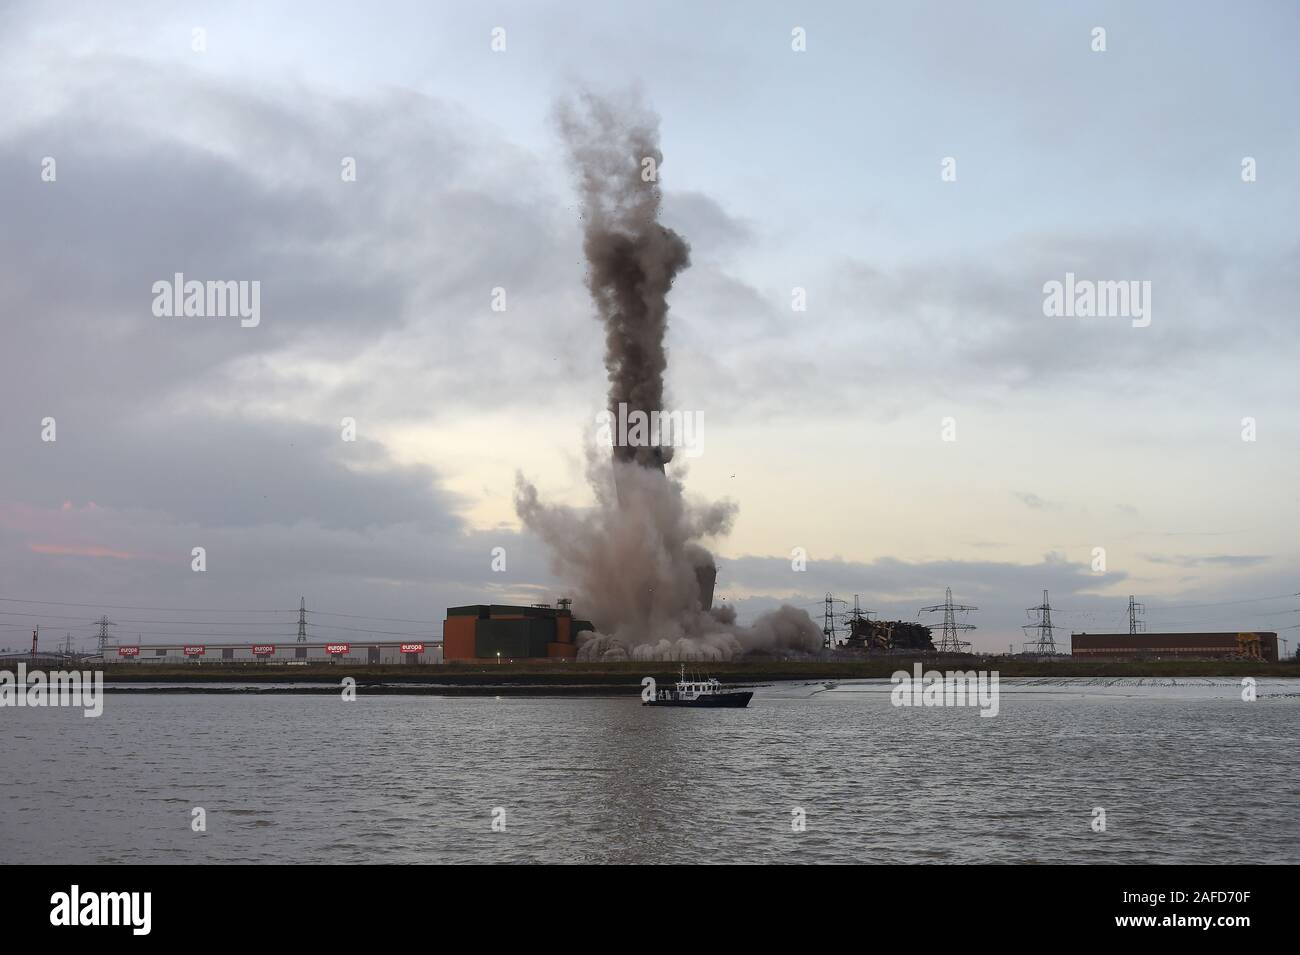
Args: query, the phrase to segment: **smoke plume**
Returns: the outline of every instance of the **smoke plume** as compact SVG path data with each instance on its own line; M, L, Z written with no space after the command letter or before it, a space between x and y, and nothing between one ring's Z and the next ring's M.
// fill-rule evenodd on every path
M707 606L715 571L713 558L702 542L727 534L736 513L734 504L688 502L681 483L664 472L671 447L620 445L616 440L610 461L591 453L587 474L597 502L593 508L581 510L542 503L535 487L519 475L515 506L520 519L550 548L554 572L574 588L576 614L591 619L597 631L579 634L579 659L730 659L752 652L805 652L820 646L821 632L805 612L788 606L760 617L751 628L736 625L732 608L714 610ZM657 117L637 104L617 105L589 95L558 110L559 125L576 169L583 210L587 284L605 332L605 362L609 383L608 404L611 414L664 411L668 295L677 274L689 264L689 247L682 237L658 221L661 197L657 179L661 161Z
M664 407L665 340L668 313L667 296L677 273L689 265L689 246L680 235L658 222L661 198L657 180L662 158L658 145L657 118L634 105L617 109L607 101L588 95L578 107L568 103L558 110L559 124L577 171L585 221L584 254L588 265L587 284L605 331L605 362L609 383L608 402L611 413L617 416L621 404L629 411L658 411ZM671 448L616 446L614 459L652 465L671 459Z

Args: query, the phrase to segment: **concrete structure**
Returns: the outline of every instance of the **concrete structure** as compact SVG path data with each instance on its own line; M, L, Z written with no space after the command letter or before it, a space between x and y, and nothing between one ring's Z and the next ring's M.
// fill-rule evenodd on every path
M346 641L298 643L291 639L286 642L227 644L170 643L108 646L103 654L105 662L123 662L167 664L191 663L196 664L264 663L268 664L315 663L363 664L442 663L442 644L434 641L382 642L355 643Z
M1072 657L1087 659L1223 659L1227 658L1256 659L1273 662L1278 661L1278 638L1275 632L1253 632L1204 633L1072 634Z
M695 567L695 572L699 594L700 608L706 611L710 610L712 606L717 575L717 568L711 563L706 564L700 564Z
M576 658L576 633L593 629L591 622L574 618L564 600L557 609L549 606L473 605L449 608L444 626L444 652L446 661L493 661L516 662L522 659Z

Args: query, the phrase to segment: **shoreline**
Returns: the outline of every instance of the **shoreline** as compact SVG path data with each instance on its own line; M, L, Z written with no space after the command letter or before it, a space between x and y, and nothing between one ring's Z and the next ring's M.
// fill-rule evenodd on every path
M641 679L649 675L662 685L678 679L677 665L660 662L635 662L550 664L313 665L304 667L258 664L182 664L178 665L114 664L81 668L104 672L104 691L115 694L336 695L343 678L354 678L358 695L477 696L625 696L641 693ZM1300 666L1293 662L1215 661L1030 661L1006 658L957 656L937 658L882 658L853 661L754 661L687 664L689 670L714 676L726 683L749 684L874 679L887 679L897 670L910 670L918 662L927 670L996 670L1001 678L1217 678L1238 680L1245 677L1300 678ZM5 661L0 669L16 672L16 663Z

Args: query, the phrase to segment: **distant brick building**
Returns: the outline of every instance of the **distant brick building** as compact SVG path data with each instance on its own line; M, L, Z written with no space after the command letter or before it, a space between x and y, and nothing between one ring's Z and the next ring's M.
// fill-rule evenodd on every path
M474 605L449 608L444 626L444 653L446 661L487 660L515 661L538 658L575 658L577 651L575 639L578 632L594 629L590 622L573 618L565 600L558 608L546 606Z
M1247 632L1205 633L1071 634L1072 657L1088 659L1257 659L1273 662L1278 661L1278 638L1276 632Z

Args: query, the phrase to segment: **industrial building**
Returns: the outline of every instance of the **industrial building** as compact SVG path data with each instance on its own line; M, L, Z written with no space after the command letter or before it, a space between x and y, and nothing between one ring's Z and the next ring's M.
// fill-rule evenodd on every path
M569 608L569 600L560 600L558 608L549 606L473 605L449 608L443 631L444 656L447 661L496 661L515 662L520 660L576 657L577 649L575 639L578 632L594 629L591 622L574 618Z
M930 628L914 622L873 620L859 613L849 615L848 622L850 630L849 635L841 645L847 649L865 650L870 653L931 653L935 651Z
M1140 633L1103 634L1072 633L1072 657L1086 659L1248 659L1278 662L1278 638L1276 632L1178 633Z
M441 663L442 648L439 642L384 642L380 643L320 642L289 642L285 643L199 644L172 643L106 646L103 654L105 662L124 662L165 664L242 663L285 664L326 663L386 665L397 664Z

